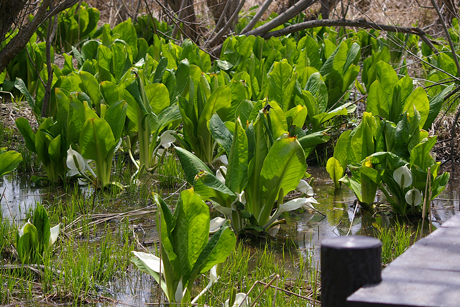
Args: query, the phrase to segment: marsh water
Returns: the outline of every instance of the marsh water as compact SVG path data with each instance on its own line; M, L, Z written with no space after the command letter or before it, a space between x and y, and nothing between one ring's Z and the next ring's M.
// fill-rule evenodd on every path
M275 237L270 239L270 245L276 250L282 250L284 245L297 251L303 257L319 262L319 254L320 242L326 238L351 234L356 235L376 236L376 225L385 227L395 222L388 210L381 209L361 212L359 207L354 206L355 196L348 188L344 187L340 190L336 191L333 184L324 168L309 168L309 173L315 178L313 185L315 196L319 204L315 205L315 210L306 210L302 212L285 213L283 217L287 221L280 228ZM55 188L37 188L30 184L30 178L23 176L7 175L0 180L1 210L3 218L13 220L17 223L24 219L27 213L38 203L52 204L61 198L69 197L64 190ZM112 281L108 286L108 290L114 299L124 304L133 305L143 305L158 296L158 290L154 285L153 280L145 274L135 272L127 274L125 278ZM433 203L431 222L433 230L438 227L452 216L458 212L460 204L460 196L458 190L460 183L459 179L451 179L446 189ZM114 212L124 212L135 209L132 201L126 199L113 208ZM143 241L154 241L157 236L154 225L150 225L146 230ZM85 193L89 195L93 192L84 187L76 193ZM172 191L164 191L165 196ZM295 271L295 264L291 267ZM412 227L417 228L417 224Z

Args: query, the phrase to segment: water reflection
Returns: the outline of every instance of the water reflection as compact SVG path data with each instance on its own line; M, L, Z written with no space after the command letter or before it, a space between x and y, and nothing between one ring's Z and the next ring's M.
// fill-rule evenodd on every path
M373 223L383 227L388 227L392 221L388 212L384 212L360 211L360 208L354 205L355 197L352 191L345 187L337 191L334 189L334 185L325 170L321 168L313 168L308 170L316 180L313 185L315 192L315 197L319 203L315 207L318 212L311 214L299 213L294 213L284 214L288 224L283 226L278 234L278 238L281 236L291 238L303 256L308 258L313 252L315 260L319 260L319 254L320 242L324 239L330 237L349 235L356 235L375 236L375 229ZM459 193L457 188L460 184L460 180L456 179L451 181L446 189L432 204L432 223L433 229L437 228L444 222L454 215L459 209ZM428 233L428 226L427 224L424 233ZM417 224L413 226L416 228Z
M25 219L27 213L35 207L37 203L42 201L41 190L37 188L32 187L30 183L30 178L27 176L19 176L14 174L4 175L2 181L0 177L0 183L1 203L0 201L2 217L6 219L17 222L21 220Z

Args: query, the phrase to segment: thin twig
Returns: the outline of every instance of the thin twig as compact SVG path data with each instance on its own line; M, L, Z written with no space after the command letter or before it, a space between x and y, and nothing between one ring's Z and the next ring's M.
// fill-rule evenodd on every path
M437 12L442 24L449 43L454 60L455 63L457 68L457 76L459 76L460 72L460 65L455 51L455 47L451 38L445 22L440 11L438 6L435 1L436 0L431 0L432 5L433 5Z
M41 111L41 117L48 117L50 112L49 101L51 93L51 89L53 78L53 68L51 64L51 44L53 40L57 30L58 22L58 16L51 16L49 19L47 32L46 45L46 54L47 68L48 78L47 83L45 87L45 93Z
M265 12L269 7L273 0L266 0L260 8L256 14L241 32L241 34L243 34L251 30L253 30L252 29L260 19Z
M349 228L349 229L347 233L347 237L350 234L353 224L356 214L358 206L359 206L357 202L354 209L353 217Z
M223 10L221 14L217 23L213 29L212 33L209 36L204 45L205 46L207 46L210 39L211 39L215 32L220 26L223 20L229 6L230 6L231 0L227 0Z
M250 307L254 307L256 303L260 298L265 291L272 285L275 280L279 279L279 274L276 274L272 280L266 285L265 285L263 289L251 305ZM244 298L243 300L238 307L241 307L243 305L244 301ZM256 283L260 283L258 280Z
M234 20L235 20L243 6L245 2L245 0L240 0L239 4L235 11L230 18L227 23L208 43L209 46L213 46L219 42L220 40L231 26L232 26Z
M282 288L280 288L276 286L270 285L270 287L277 289L277 290L285 292L287 294L301 298L305 300L311 301L313 302L320 303L320 301L318 301L312 298L304 296L301 295L290 291ZM261 284L265 286L268 284L263 282L258 282Z
M184 18L184 14L187 12L184 9L184 8L186 4L187 0L182 0L180 6L178 15L178 19L181 20ZM174 26L171 37L172 36L174 38L176 37L178 32L180 28L180 26L176 23Z

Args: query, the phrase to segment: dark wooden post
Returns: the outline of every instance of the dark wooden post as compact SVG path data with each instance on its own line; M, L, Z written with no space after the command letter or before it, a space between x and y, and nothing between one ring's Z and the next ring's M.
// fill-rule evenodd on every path
M375 284L381 282L381 241L375 238L362 236L344 236L325 239L321 243L321 307L338 307L346 306L346 301L347 297L364 285Z

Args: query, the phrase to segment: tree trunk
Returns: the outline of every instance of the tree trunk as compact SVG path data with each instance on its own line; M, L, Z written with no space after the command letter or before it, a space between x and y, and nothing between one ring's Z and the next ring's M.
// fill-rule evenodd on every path
M196 42L198 36L197 25L196 17L194 7L194 0L182 0L186 2L184 6L185 11L184 18L181 19L183 26L182 30L187 37ZM180 14L181 0L172 0L167 0L167 3L170 7L176 14L177 17Z
M5 41L5 36L8 31L12 29L15 24L21 26L17 34L0 52L0 73L4 70L8 64L26 45L39 26L47 19L52 16L56 15L63 10L72 6L78 2L78 0L68 0L62 1L44 0L40 3L32 20L28 24L22 25L20 13L24 10L29 9L28 6L32 4L32 0L10 1L3 0L0 4L0 36L1 42ZM8 14L12 14L11 19ZM8 9L8 11L4 11L3 9ZM56 5L52 6L55 1Z
M228 22L232 14L236 9L238 2L237 0L206 0L207 5L211 12L213 16L213 19L216 25L217 25L218 22L223 13L224 14L222 22L221 22L220 26L221 26ZM224 12L225 5L226 7L227 2L230 2L228 6L224 13ZM221 29L216 29L216 33L217 32Z
M338 0L321 0L321 11L322 19L329 19L330 12L334 9L338 2Z
M452 24L452 19L455 18L459 18L458 11L458 7L455 2L454 0L441 0L442 3L440 3L445 5L444 11L444 15L446 18L446 24L449 26L453 25ZM440 5L439 5L440 7L442 6Z

